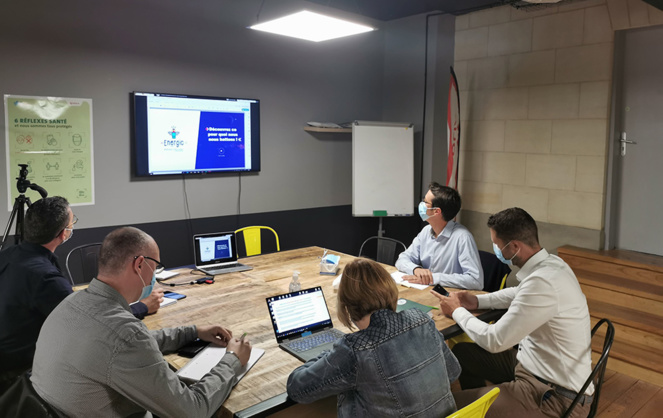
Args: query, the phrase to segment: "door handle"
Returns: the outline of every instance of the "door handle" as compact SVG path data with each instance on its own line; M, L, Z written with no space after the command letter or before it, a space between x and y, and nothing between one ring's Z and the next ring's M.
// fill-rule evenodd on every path
M638 143L635 141L627 140L626 137L626 132L622 132L620 136L619 143L620 141L620 154L623 158L626 154L626 144L632 144L634 145Z

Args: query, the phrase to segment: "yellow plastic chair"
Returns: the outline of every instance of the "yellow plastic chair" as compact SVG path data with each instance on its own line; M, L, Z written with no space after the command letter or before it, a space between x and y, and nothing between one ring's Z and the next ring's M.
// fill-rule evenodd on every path
M236 234L242 233L244 239L246 254L246 256L260 255L262 253L261 240L261 230L264 229L271 231L275 235L276 245L277 251L280 251L280 247L278 235L275 230L269 227L263 226L250 226L248 227L241 228L235 231Z
M495 387L487 393L477 400L452 414L447 416L446 418L484 418L488 410L499 394L500 390L499 388Z

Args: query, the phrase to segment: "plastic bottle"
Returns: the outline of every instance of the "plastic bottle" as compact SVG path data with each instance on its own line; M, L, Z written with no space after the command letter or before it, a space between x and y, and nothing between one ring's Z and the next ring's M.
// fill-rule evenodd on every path
M289 291L290 293L300 291L301 289L301 284L298 279L299 279L299 271L293 271L292 280L289 286Z

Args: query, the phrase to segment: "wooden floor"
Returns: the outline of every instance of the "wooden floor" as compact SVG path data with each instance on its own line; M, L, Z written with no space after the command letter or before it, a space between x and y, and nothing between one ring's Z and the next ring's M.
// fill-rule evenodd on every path
M596 418L612 418L616 417L625 418L633 417L638 418L660 417L663 416L663 388L611 370L606 370L606 374L604 380L600 397L599 407L597 411Z

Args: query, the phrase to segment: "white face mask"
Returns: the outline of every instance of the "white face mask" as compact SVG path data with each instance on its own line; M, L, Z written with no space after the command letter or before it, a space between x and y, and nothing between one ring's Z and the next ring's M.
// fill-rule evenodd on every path
M70 232L69 236L65 239L63 240L62 244L66 243L69 239L70 240L73 235L74 231L73 228L65 228L66 231L70 231Z

